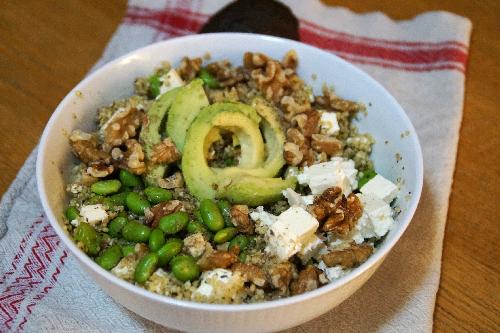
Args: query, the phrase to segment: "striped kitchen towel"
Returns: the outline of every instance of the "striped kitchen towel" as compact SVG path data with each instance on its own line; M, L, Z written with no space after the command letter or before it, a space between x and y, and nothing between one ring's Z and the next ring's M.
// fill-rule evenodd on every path
M394 21L381 13L356 14L344 8L327 7L318 1L285 1L300 20L300 40L334 53L362 68L386 87L397 99L409 115L420 137L424 155L425 180L421 203L408 230L377 272L359 291L335 309L320 317L286 332L406 332L427 332L432 330L434 302L439 284L442 243L456 154L463 105L465 76L471 26L470 20L445 12L428 12L407 21ZM32 153L2 200L0 206L0 321L0 332L25 330L31 332L123 332L170 331L138 316L115 303L85 274L61 243L44 217L38 197L34 175L35 153ZM212 14L227 4L227 0L135 1L129 2L125 17L95 68L125 53L154 42L196 32Z

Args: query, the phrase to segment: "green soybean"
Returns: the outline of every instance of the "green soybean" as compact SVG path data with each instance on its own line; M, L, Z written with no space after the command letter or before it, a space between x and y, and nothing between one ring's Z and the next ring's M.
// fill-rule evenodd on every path
M173 275L179 280L183 282L187 281L191 281L197 279L200 274L200 269L192 257L186 256L179 256L171 260L171 267Z
M118 244L114 244L108 248L103 251L95 260L100 266L107 270L110 270L116 266L123 256L123 253L121 248Z
M189 222L186 228L188 233L190 234L199 233L206 233L207 231L207 230L203 224L197 221L196 221L193 220Z
M142 181L140 177L126 170L122 169L121 169L119 173L119 176L120 180L124 186L133 187L140 187L143 185Z
M151 251L158 251L165 243L165 237L164 233L161 229L157 228L156 228L151 231L149 238L149 247Z
M111 180L106 180L98 181L92 184L91 187L91 191L99 195L107 195L118 192L119 191L121 187L121 183L119 180L113 179Z
M207 199L203 199L200 204L200 211L203 221L207 228L211 231L216 232L224 228L224 220L222 215L218 207L213 200Z
M166 241L166 242L157 252L157 253L159 257L159 265L162 267L166 266L170 261L173 258L182 250L183 242L182 240L175 238Z
M124 226L128 223L128 219L125 217L119 216L110 221L110 222L107 227L108 227L108 234L113 237L117 237L121 232Z
M200 70L199 77L201 78L205 85L212 89L215 89L220 87L219 83L215 77L205 68L203 68Z
M145 209L150 207L150 203L143 197L137 193L135 192L130 192L126 197L126 205L129 210L138 215L144 215L144 213Z
M137 243L144 243L148 242L151 231L149 227L138 222L133 220L125 224L121 230L122 236L125 240Z
M123 256L127 256L135 253L135 246L133 245L122 245L122 250Z
M237 246L239 247L240 251L240 252L244 251L248 248L249 242L248 238L244 235L237 235L230 241L229 245L229 249L231 249Z
M73 206L69 206L66 211L65 214L68 220L71 221L77 219L79 216L79 212L77 208Z
M171 192L165 189L158 187L147 187L144 191L145 194L150 203L156 204L167 201L171 200L173 196Z
M247 259L248 254L246 253L248 252L244 251L240 253L239 252L238 259L241 263L245 263Z
M108 202L115 206L125 206L126 204L126 199L127 195L131 192L124 192L120 193L114 194L107 198L106 198Z
M154 252L150 252L143 256L139 261L135 269L134 276L134 280L140 284L144 284L154 272L158 266L159 260L158 254Z
M105 197L101 195L94 195L90 197L85 201L85 204L89 205L94 204L100 204L104 203L105 199Z
M204 224L203 219L199 210L198 208L194 213L196 220L197 221L203 224L203 222Z
M231 216L230 212L231 208L231 204L226 200L219 200L217 204L221 212L224 219L225 227L234 227L234 226L231 220Z
M159 226L162 231L170 235L178 233L186 227L189 221L188 213L179 211L162 217L159 222Z
M149 90L152 97L155 97L159 95L160 93L160 88L162 84L162 83L160 80L160 76L156 74L149 77L149 86L150 84Z
M92 256L97 255L100 249L100 240L97 233L93 227L87 223L81 222L75 230L74 236L75 240L81 242L83 245L83 251Z
M217 244L222 244L231 240L236 235L237 231L235 227L228 227L218 231L214 236L214 242Z

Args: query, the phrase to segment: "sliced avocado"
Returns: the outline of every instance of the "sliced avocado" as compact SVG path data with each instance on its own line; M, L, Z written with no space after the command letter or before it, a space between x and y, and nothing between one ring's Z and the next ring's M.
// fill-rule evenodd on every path
M263 121L254 108L242 103L216 103L207 107L203 108L190 127L186 138L182 163L182 169L185 181L191 193L199 199L212 198L227 198L233 202L254 205L258 205L275 201L281 197L281 191L289 187L294 188L296 181L292 178L286 179L266 177L260 174L269 174L269 171L253 174L254 170L262 169L266 162L263 157L264 145L259 125ZM205 158L206 142L216 137L216 132L218 128L228 129L235 134L241 146L241 154L240 165L235 168L218 169L209 167ZM282 133L281 126L277 127L263 124L265 138L267 129L267 141L274 141L277 147L282 144L279 133L271 136L271 131L278 131ZM279 159L274 155L268 154L266 161L272 160L272 164ZM227 169L232 169L227 175L223 172ZM277 154L274 147L271 154ZM274 175L279 171L272 171Z
M200 199L211 198L215 198L225 183L222 179L218 178L211 168L209 167L205 158L204 150L205 142L212 132L214 128L225 128L230 130L236 134L239 138L242 151L242 156L248 164L254 164L262 161L264 153L264 144L260 133L259 126L260 117L257 114L251 107L240 103L215 103L203 109L195 120L191 125L187 134L182 161L182 169L185 181L193 195Z
M162 138L160 131L163 121L181 88L176 88L169 91L160 96L150 107L147 114L147 123L140 132L140 140L143 141L146 160L150 159L152 154L153 146L161 142ZM148 169L144 177L146 184L151 185L157 185L157 180L163 178L166 170L166 165L151 165Z
M203 88L203 81L200 79L195 79L181 89L177 95L169 111L167 126L167 132L169 137L171 137L179 151L183 152L185 141L187 131L193 121L199 113L202 108L209 105L209 102Z
M278 173L285 163L283 156L284 144L286 140L278 115L270 106L266 105L264 101L256 98L252 103L252 105L263 120L261 123L261 129L266 143L265 147L267 156L261 167L249 170L245 170L248 174L260 177L273 177ZM243 171L242 168L247 168L240 163L238 166L220 169L220 168L213 170L221 177L232 177Z
M286 179L276 178L248 176L242 175L240 177L236 178L226 187L221 195L233 203L238 204L245 204L251 206L258 206L277 201L282 197L282 191L288 188L295 188L296 184L296 178L292 177Z

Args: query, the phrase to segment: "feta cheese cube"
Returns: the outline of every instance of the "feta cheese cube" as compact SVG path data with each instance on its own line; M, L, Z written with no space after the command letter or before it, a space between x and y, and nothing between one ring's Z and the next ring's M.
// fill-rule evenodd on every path
M301 184L306 184L310 187L312 194L320 194L329 187L336 186L340 187L345 195L347 195L351 193L353 189L357 187L357 181L356 177L357 171L354 166L354 161L339 157L333 157L330 162L325 162L313 165L309 167L305 167L303 171L297 177L298 182Z
M368 181L365 185L361 187L360 191L364 194L372 194L383 200L387 203L391 203L394 200L398 193L398 189L396 185L387 179L382 176L377 174L375 177Z
M326 246L322 240L318 237L316 235L312 235L312 237L303 245L301 249L298 253L298 256L304 264L308 262L311 258L317 258L322 249L326 248Z
M193 292L192 297L193 300L202 301L213 303L215 302L220 303L230 303L237 298L242 297L241 293L244 286L244 280L242 276L229 270L219 268L209 271L204 272L201 277L201 281L199 287Z
M265 251L272 254L279 259L284 261L300 251L304 244L307 244L319 226L318 221L303 208L295 206L290 208L284 212L278 217L277 221L272 224L269 229L268 236L269 241Z
M108 215L102 204L93 204L95 205L90 205L82 206L80 210L80 214L84 221L92 225L93 226L95 226L100 223L109 221L108 220Z
M324 272L329 281L331 282L340 278L346 274L347 272L343 270L342 266L339 266L329 267L322 261L321 260L317 266L317 267Z
M161 77L160 78L161 83L162 81L162 85L160 87L160 93L157 97L157 98L163 94L175 88L180 87L185 85L184 81L182 79L176 71L175 69L170 69L170 71Z
M364 207L362 215L355 227L355 232L353 235L353 239L357 244L361 243L368 238L379 238L385 235L391 228L394 223L392 216L392 209L385 201L372 194L364 194L362 193L357 195Z
M322 111L319 123L320 123L320 130L322 134L330 135L334 135L338 133L340 129L336 113L332 112Z

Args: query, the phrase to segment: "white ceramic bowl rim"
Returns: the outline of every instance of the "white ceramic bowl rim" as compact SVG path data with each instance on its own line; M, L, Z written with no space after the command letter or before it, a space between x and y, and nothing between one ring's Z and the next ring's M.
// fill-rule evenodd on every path
M52 115L41 137L37 157L36 170L37 184L42 205L52 226L63 242L79 260L107 280L129 290L138 295L164 303L192 309L207 310L221 312L264 310L310 299L316 296L341 287L347 282L355 278L384 257L397 242L406 229L417 207L421 194L423 182L423 162L420 144L415 129L403 109L393 97L376 81L364 72L346 61L332 54L312 46L291 40L270 36L245 33L209 33L211 34L192 35L171 39L157 43L135 50L112 61L90 74L68 93L58 106ZM136 53L155 48L158 44L169 43L175 40L193 43L201 39L213 38L218 39L231 36L245 38L259 38L279 42L287 42L291 47L299 46L321 54L326 57L334 57L360 75L368 77L372 84L381 88L402 115L406 126L413 135L410 136L411 144L415 146L417 152L415 169L417 182L410 203L407 208L409 218L405 221L399 221L406 225L399 229L390 239L386 238L366 262L339 279L317 289L306 293L277 300L248 304L209 304L180 300L170 297L157 294L136 286L115 276L98 265L82 251L78 248L59 224L53 211L49 205L45 186L42 180L42 168L44 164L44 146L50 131L59 114L64 110L70 96L94 79L95 74Z

